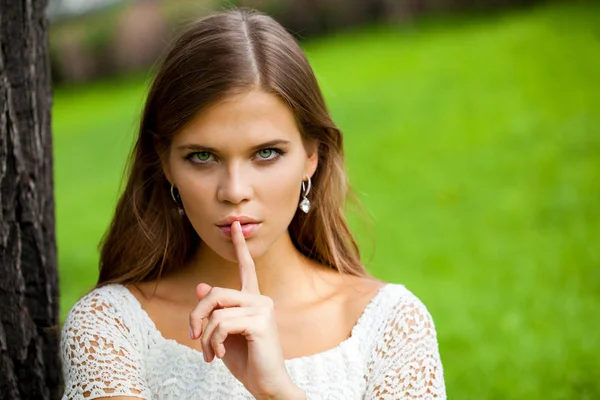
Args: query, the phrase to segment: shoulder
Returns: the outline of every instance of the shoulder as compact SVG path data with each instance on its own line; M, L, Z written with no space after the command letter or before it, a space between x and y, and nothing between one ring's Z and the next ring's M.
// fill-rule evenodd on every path
M369 302L368 307L377 309L377 314L382 317L395 318L400 314L410 313L418 313L429 314L426 306L416 295L403 284L393 282L389 282L368 278L356 278L351 286L349 284L348 297L365 300Z
M107 310L113 311L118 308L120 289L121 285L115 284L110 284L99 287L93 289L84 295L72 306L67 315L67 319L72 318L82 313L91 312L94 314L103 312Z
M143 347L143 337L139 332L139 325L134 318L135 314L132 310L131 302L122 290L126 290L122 285L112 284L93 289L82 297L70 310L65 319L61 332L60 346L63 362L66 367L78 364L72 360L77 360L90 354L94 354L96 359L105 361L117 358L121 360L130 359L140 354Z
M433 328L433 319L427 307L419 297L402 284L396 283L388 283L382 290L380 306L380 310L387 324L394 323L395 326L405 330L412 330L422 328Z
M428 310L424 303L411 291L404 284L392 282L387 282L371 278L355 277L345 280L345 287L343 296L346 309L358 311L364 311L365 317L371 317L383 323L385 320L403 318L418 314L430 317Z
M397 342L401 340L407 340L421 338L428 338L436 341L435 327L432 316L425 304L410 290L404 284L387 282L383 285L373 299L370 306L373 310L370 314L369 321L371 337L376 344L385 343L389 345L391 341Z
M72 307L66 316L62 330L63 338L75 335L88 334L93 334L99 332L108 335L117 336L127 335L130 331L128 327L130 323L129 319L125 317L130 309L130 302L125 292L126 289L122 286L117 284L110 284L101 287L95 288L80 298Z
M389 306L392 312L401 310L428 313L427 307L426 306L417 295L407 288L404 284L398 283L386 283L382 289L382 302Z
M346 287L344 291L344 308L354 315L354 320L357 315L361 315L361 324L366 324L371 335L375 335L378 331L385 330L386 326L393 325L406 327L414 325L416 319L425 326L433 326L431 315L423 302L410 290L403 283L387 282L370 278L354 277L350 280L346 280Z

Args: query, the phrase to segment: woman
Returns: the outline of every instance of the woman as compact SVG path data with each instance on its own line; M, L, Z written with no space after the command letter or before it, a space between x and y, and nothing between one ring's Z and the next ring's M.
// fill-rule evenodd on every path
M209 16L193 24L176 40L158 70L146 101L126 187L117 205L115 216L102 244L98 285L72 308L65 322L61 344L65 382L65 398L170 399L405 399L445 398L445 389L434 324L425 306L402 285L372 279L361 265L357 246L348 228L342 208L348 189L343 163L342 134L330 118L310 65L294 39L274 20L258 12L234 10Z

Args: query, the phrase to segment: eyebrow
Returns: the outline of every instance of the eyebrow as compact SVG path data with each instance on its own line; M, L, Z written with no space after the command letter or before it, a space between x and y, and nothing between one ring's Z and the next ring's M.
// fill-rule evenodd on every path
M207 152L216 153L219 151L212 147L191 143L189 144L185 144L177 146L176 149L181 150L192 150L202 152ZM251 151L256 151L265 148L276 146L287 145L291 143L286 140L278 139L262 143L253 147Z

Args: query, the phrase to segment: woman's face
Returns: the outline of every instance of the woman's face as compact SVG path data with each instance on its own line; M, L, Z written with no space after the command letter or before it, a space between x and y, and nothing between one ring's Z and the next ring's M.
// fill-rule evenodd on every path
M261 256L284 234L298 209L302 180L313 174L317 166L316 145L309 149L303 142L292 112L283 101L274 95L258 90L239 95L232 96L199 113L179 132L174 136L168 157L163 167L168 180L178 188L186 214L202 241L221 257L231 261L236 261L234 249L228 229L219 225L231 225L231 218L246 217L257 223L242 225L250 252L254 258Z

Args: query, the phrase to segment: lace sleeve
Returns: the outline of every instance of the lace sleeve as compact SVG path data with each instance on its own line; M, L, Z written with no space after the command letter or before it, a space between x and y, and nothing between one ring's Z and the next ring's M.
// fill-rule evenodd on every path
M61 351L65 389L63 400L74 399L91 399L121 395L149 399L150 395L141 370L139 353L135 350L130 331L113 305L99 293L93 292L83 298L71 309L62 328Z
M411 294L402 298L393 308L380 334L374 349L373 355L368 365L367 389L364 400L418 399L433 399L442 400L446 398L443 370L439 353L435 328L431 315L421 301Z

